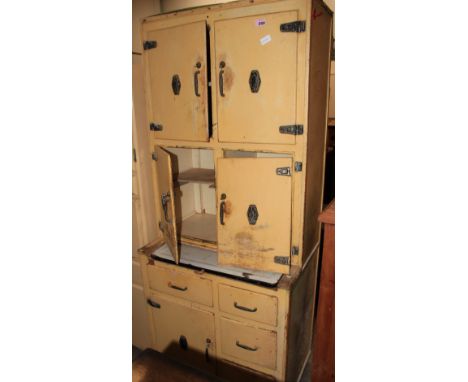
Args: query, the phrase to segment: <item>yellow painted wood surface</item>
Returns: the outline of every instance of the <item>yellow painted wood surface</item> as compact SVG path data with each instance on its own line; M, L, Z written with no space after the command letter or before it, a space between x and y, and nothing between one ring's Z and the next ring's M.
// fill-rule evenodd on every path
M164 293L183 299L209 306L213 306L213 295L212 282L208 279L195 276L191 276L186 272L180 271L175 268L167 269L155 266L148 267L149 285L152 290L158 291Z
M156 199L160 204L160 211L163 211L162 202L163 195L170 195L167 199L167 207L166 212L162 212L160 217L161 227L166 242L176 262L179 263L179 251L177 241L176 216L174 201L173 174L170 154L163 149L159 147L156 150L157 159L156 162L156 173L158 188Z
M280 33L280 24L298 20L297 10L278 13L262 14L246 17L216 21L214 29L217 73L223 71L223 75L216 74L219 140L225 142L280 143L295 144L295 136L279 133L279 126L296 124L296 87L305 85L297 82L297 47L298 33ZM248 82L253 69L259 72L261 82L258 92L252 92ZM223 78L223 96L221 96L220 78ZM224 69L220 66L222 62L226 63Z
M220 264L231 265L260 270L288 273L290 266L275 263L274 256L285 256L289 259L290 252L291 212L291 176L277 176L276 169L282 167L292 167L291 158L223 158L218 160L217 179L217 197L218 203L222 203L221 196L226 195L225 203L224 224L222 224L218 215L218 260ZM250 225L247 214L249 206L256 206L258 213L258 219L254 225Z
M221 329L220 347L222 353L235 358L241 363L249 366L253 364L263 366L272 370L276 370L277 336L276 332L257 328L244 324L244 323L223 317L220 319Z
M253 292L245 289L236 288L222 284L219 287L219 307L221 311L243 318L276 326L278 313L278 301L276 296L270 296Z
M151 293L151 300L155 303L160 304L159 308L151 308L155 334L155 349L182 362L189 364L203 370L215 373L215 357L216 351L214 314L210 312L187 306L178 303L172 300L168 299L157 293ZM184 337L188 345L187 351L180 346L181 336ZM208 349L208 359L205 353Z
M148 81L147 92L147 100L149 104L149 121L162 126L162 131L157 131L153 133L157 138L168 139L178 139L208 141L207 91L206 42L206 25L204 21L155 30L145 33L145 40L156 41L156 48L145 51L147 56L148 64L146 68ZM180 91L178 95L174 93L172 85L172 78L177 75L180 80ZM195 92L195 76L197 72L197 78L199 97Z

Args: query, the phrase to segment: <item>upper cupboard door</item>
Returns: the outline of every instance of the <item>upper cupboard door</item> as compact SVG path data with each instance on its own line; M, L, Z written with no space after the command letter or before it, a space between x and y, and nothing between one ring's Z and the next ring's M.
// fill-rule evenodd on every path
M290 244L291 236L291 176L277 174L282 170L291 170L292 158L219 158L218 162L217 177L218 215L218 263L223 264L271 272L289 273Z
M215 22L215 40L217 80L217 113L219 137L220 142L234 142L295 144L295 136L290 134L281 134L279 130L280 126L296 125L297 53L298 33L280 31L281 24L298 20L297 10L221 21Z
M195 22L195 23L145 32L144 37L145 41L154 42L153 48L145 50L147 73L147 91L149 110L149 123L153 124L150 128L156 138L197 141L208 141L207 82L206 22Z

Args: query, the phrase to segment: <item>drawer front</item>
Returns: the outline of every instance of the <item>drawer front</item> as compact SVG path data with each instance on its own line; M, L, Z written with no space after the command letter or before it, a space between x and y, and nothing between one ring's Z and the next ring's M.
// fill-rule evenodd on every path
M179 361L193 366L199 369L205 370L213 373L215 370L216 359L215 322L213 313L185 306L152 293L150 302L155 335L155 349Z
M219 285L219 302L220 310L226 313L274 326L277 325L278 302L276 297L261 294L225 285Z
M136 262L137 261L132 261L132 283L137 285L142 286L143 285L143 281L142 279L140 263Z
M148 266L148 273L150 288L157 291L164 293L187 300L209 306L213 306L213 293L211 280L196 276L192 271L182 271L160 268L156 266Z
M257 328L250 326L225 318L220 318L221 334L221 352L228 356L230 356L242 361L248 365L251 364L262 366L274 370L276 369L277 347L277 336L276 332Z

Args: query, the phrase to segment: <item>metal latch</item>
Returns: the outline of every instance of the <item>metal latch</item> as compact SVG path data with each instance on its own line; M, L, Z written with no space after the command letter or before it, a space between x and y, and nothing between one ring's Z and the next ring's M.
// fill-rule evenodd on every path
M150 130L153 131L161 131L163 130L163 126L160 124L150 123Z
M301 172L302 170L303 165L302 162L300 162L296 161L294 165L294 168L296 172Z
M145 41L143 45L143 49L146 50L147 50L151 49L156 48L157 44L157 42L155 41Z
M289 257L285 256L275 256L274 258L274 262L278 264L285 265L289 265Z
M276 168L276 173L277 175L286 176L291 176L291 168L289 167L278 167L280 168Z
M305 19L300 21L295 21L287 23L280 24L280 31L283 32L305 32L306 28L306 23Z
M291 255L295 256L299 255L299 247L295 246L294 245L291 249Z
M283 126L280 126L279 128L279 132L282 134L301 135L303 134L303 125L287 125Z

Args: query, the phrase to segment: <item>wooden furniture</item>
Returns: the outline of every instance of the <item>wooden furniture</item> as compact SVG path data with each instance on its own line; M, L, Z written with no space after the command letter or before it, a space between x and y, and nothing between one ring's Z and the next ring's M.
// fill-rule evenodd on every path
M320 215L319 219L324 225L324 232L323 251L321 263L320 282L320 286L318 292L318 301L317 316L315 324L313 353L312 374L312 382L327 382L335 380L335 291L335 201L334 199Z
M157 229L154 240L139 250L148 313L152 323L151 348L229 380L238 381L248 372L248 380L297 381L310 355L320 228L317 217L322 208L324 164L332 21L332 14L322 1L298 0L245 0L236 2L193 9L151 17L142 21L142 37L147 123L150 139Z

